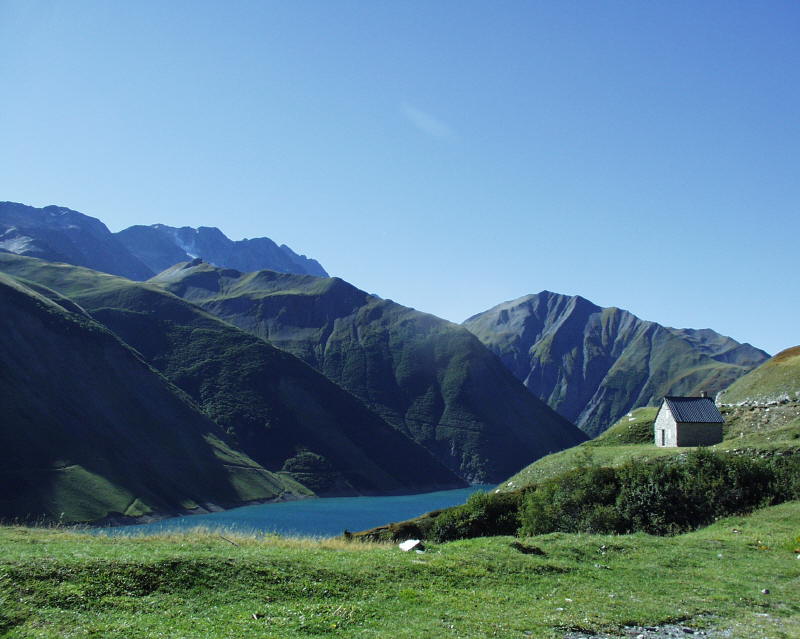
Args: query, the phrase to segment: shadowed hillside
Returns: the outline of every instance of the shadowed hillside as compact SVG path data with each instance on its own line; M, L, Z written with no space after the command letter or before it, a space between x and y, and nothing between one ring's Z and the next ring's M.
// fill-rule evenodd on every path
M584 439L582 433L530 394L480 342L465 329L435 317L368 294L339 279L280 274L270 271L243 273L195 261L175 266L151 280L231 323L303 359L362 400L387 421L423 445L457 474L470 481L496 481L544 454L572 445Z
M4 336L0 343L0 485L0 518L61 519L65 521L91 521L113 513L135 516L154 511L173 512L210 503L227 506L253 500L308 493L299 484L268 472L224 442L224 433L178 390L145 363L136 353L68 300L55 301L5 275L0 275L0 330Z
M0 269L44 284L67 294L139 353L181 389L187 392L211 419L220 424L238 447L269 470L282 471L322 495L406 493L462 486L463 482L437 462L428 452L369 411L360 401L296 358L224 322L189 303L150 284L142 284L85 269L9 255L0 257Z

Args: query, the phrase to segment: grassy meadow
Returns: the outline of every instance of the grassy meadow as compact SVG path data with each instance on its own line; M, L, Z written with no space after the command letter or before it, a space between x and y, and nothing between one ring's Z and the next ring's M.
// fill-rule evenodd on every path
M791 502L744 517L727 518L696 532L673 537L553 534L519 539L511 537L482 538L429 546L424 553L404 553L393 544L239 536L208 531L159 537L111 538L55 529L0 527L0 633L7 637L239 638L244 637L562 637L569 631L620 633L625 626L670 624L727 631L725 637L800 637L800 559L800 502Z

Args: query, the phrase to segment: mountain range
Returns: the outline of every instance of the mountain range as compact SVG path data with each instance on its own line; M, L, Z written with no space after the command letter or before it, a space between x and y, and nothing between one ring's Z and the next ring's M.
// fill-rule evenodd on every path
M159 224L149 226L136 225L114 234L121 244L151 269L153 273L158 273L177 263L200 257L206 261L221 266L247 271L268 269L280 272L304 274L326 277L327 273L317 261L297 254L285 245L278 246L274 241L265 237L232 241L215 227L185 227L177 228Z
M407 493L499 481L546 454L578 444L602 430L631 408L654 402L662 394L720 390L767 358L764 352L707 330L670 329L617 309L602 309L582 298L544 292L503 304L458 325L367 293L338 278L329 278L319 264L265 238L234 242L212 227L135 226L114 235L100 221L63 207L38 208L0 202L0 300L3 304L0 375L3 418L0 427L0 477L16 489L0 496L0 518L35 517L81 521L238 504L246 501L305 496Z
M340 279L276 273L272 271L244 273L195 260L169 268L150 281L230 323L293 354L362 400L370 409L425 448L455 473L471 482L492 482L508 475L507 469L584 440L582 433L530 393L510 373L471 333L458 325L368 294Z
M222 266L247 270L269 269L284 272L328 276L318 261L297 254L285 245L279 246L267 237L231 241L218 229L213 227L177 228L156 224L149 226L136 225L114 234L100 220L64 207L50 206L39 208L12 202L0 202L0 250L47 260L78 265L140 281L145 280L175 263L192 259L200 255L207 261Z
M492 350L528 389L591 436L599 434L633 408L654 404L666 395L696 395L703 391L717 393L770 357L763 351L710 330L674 329L640 319L631 313L617 308L602 308L579 296L569 296L543 291L496 306L465 321L464 325Z
M464 482L441 466L428 452L395 430L348 393L293 356L214 317L157 287L86 269L19 256L0 254L0 270L22 281L59 289L76 306L135 351L139 356L197 403L197 407L223 431L226 442L265 468L291 478L320 495L407 493L463 486ZM107 394L105 386L84 384L84 395ZM61 398L43 396L42 404L61 405ZM71 376L79 379L84 371L76 369ZM139 389L133 381L122 388Z

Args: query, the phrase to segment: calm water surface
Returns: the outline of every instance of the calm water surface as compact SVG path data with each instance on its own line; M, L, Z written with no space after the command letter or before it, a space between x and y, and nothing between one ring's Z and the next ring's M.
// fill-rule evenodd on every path
M468 488L404 496L325 498L247 506L216 513L176 517L149 524L102 529L103 534L120 535L148 534L189 529L194 527L217 528L249 533L255 532L274 533L290 536L329 536L340 535L344 530L359 531L388 523L412 518L432 510L464 503L469 495L479 490L489 490L494 486L481 485Z

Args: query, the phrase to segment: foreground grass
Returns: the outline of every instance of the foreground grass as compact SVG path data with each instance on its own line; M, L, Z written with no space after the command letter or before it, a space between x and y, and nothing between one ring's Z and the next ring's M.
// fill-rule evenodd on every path
M627 624L655 625L667 622L731 630L731 637L800 637L800 560L795 559L800 531L800 503L793 502L741 517L725 519L703 530L672 538L554 534L518 540L508 537L469 540L432 546L423 554L401 552L393 545L244 537L210 532L147 538L92 537L65 531L0 527L0 632L9 637L214 637L561 637L570 629L615 632ZM521 553L512 543L540 549L545 554Z

